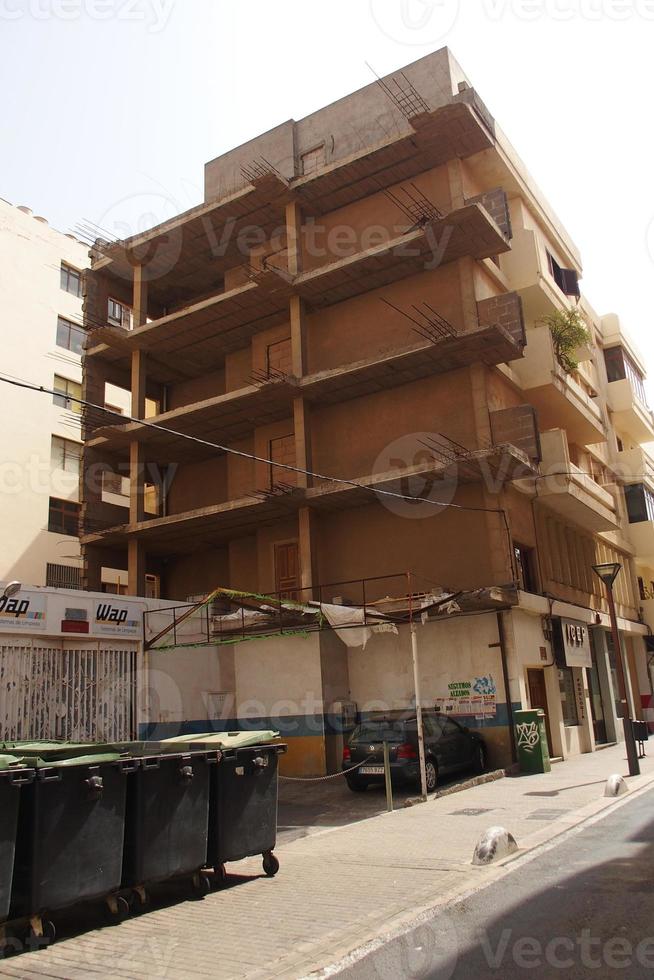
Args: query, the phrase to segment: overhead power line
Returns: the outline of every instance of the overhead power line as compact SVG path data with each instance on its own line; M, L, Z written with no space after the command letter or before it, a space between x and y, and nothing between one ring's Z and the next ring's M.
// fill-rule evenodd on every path
M0 376L0 382L20 388L54 396L65 397L68 402L76 403L92 410L102 412L104 416L114 416L119 423L132 422L227 454L244 458L273 467L321 480L348 486L367 491L376 496L380 495L413 503L422 502L441 508L451 508L462 511L499 514L506 522L506 514L504 508L473 507L455 503L440 502L428 497L412 496L395 491L367 486L353 479L330 476L311 470L280 462L184 433L151 421L130 416L71 395L65 395L60 391L10 376Z

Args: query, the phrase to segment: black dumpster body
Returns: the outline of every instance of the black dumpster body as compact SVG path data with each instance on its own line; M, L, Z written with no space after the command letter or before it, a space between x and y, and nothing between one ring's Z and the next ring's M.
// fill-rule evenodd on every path
M32 918L85 901L107 897L118 890L121 882L127 782L136 767L134 763L115 754L100 753L59 759L32 758L36 777L21 793L11 913L12 918Z
M287 750L287 745L276 743L226 750L220 763L212 772L207 865L219 870L225 863L260 854L264 857L264 871L273 876L279 868L272 851L276 844L278 791L278 757Z
M34 774L33 770L19 765L19 760L14 757L2 755L0 759L0 923L4 922L9 915L15 856L20 796L21 788L32 782Z
M206 866L209 808L210 772L217 767L220 752L216 750L195 751L189 745L182 752L163 749L156 743L132 743L131 747L123 746L139 758L135 778L130 781L127 805L123 882L124 888L134 888L183 876L195 876Z

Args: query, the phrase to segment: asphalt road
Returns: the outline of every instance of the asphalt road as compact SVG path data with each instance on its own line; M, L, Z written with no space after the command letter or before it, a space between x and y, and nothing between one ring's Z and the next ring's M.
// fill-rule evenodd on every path
M508 876L423 923L408 935L391 942L342 974L360 980L404 977L440 980L523 980L527 978L622 978L626 980L653 980L654 965L654 788L513 870Z

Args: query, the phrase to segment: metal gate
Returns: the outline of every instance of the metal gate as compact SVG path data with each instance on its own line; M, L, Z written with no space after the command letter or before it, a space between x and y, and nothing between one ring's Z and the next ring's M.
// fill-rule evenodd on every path
M0 737L7 739L59 739L79 741L117 741L135 738L136 688L136 647L106 648L99 644L79 646L57 644L53 641L47 646L18 642L0 645Z

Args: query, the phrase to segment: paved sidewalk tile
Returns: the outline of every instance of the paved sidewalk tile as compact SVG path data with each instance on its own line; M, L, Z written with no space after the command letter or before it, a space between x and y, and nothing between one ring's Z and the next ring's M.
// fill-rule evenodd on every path
M227 869L245 879L199 901L180 903L60 942L47 949L0 961L0 976L65 980L175 980L183 978L244 978L299 977L329 963L392 927L393 922L411 916L415 911L483 884L493 873L493 869L475 868L470 863L476 839L490 825L501 824L513 833L520 846L558 834L574 822L576 813L595 802L601 807L605 780L612 772L625 772L624 749L616 746L554 766L550 774L503 779L355 823L290 841L276 850L282 868L275 879L262 877L260 858L240 862ZM654 777L654 758L642 762L643 779L627 781L637 786Z

